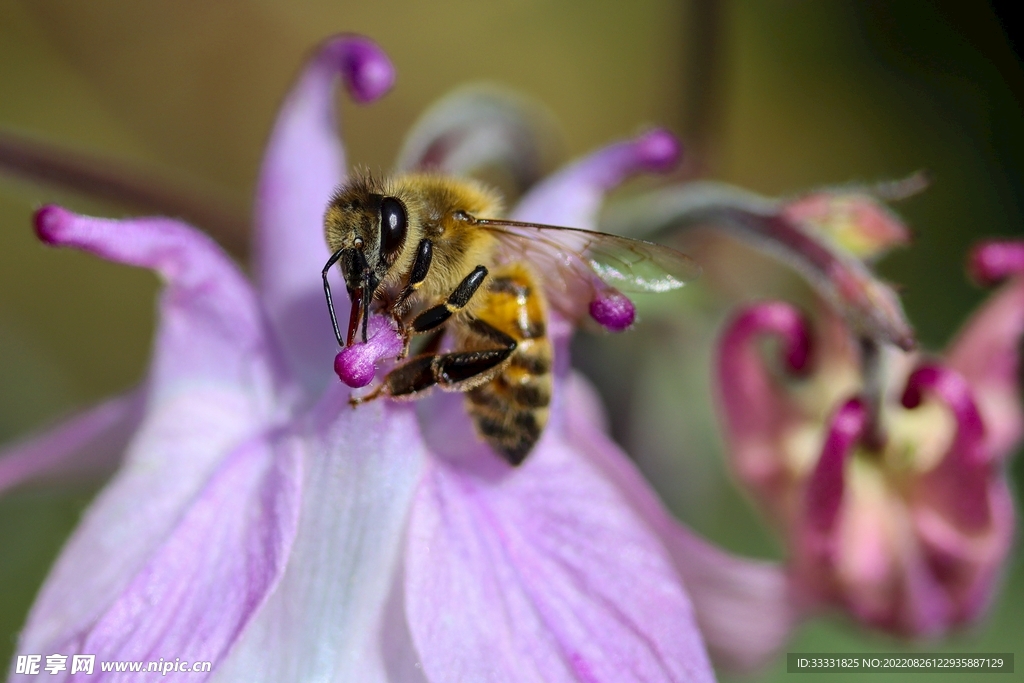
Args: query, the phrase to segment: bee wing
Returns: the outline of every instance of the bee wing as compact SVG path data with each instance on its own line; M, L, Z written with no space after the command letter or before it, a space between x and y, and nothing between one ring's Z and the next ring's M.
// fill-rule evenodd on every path
M573 228L514 223L488 219L483 227L496 236L501 244L501 258L505 261L525 261L531 264L543 279L550 302L570 319L578 319L584 314L603 283L623 292L663 292L677 289L700 275L700 267L689 257L665 245L603 233Z

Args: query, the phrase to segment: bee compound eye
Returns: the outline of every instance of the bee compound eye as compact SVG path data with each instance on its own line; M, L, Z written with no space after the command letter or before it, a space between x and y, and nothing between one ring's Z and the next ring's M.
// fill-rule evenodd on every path
M381 217L381 252L389 261L396 257L404 242L407 231L407 214L404 206L401 201L393 197L384 197L381 203L380 213Z

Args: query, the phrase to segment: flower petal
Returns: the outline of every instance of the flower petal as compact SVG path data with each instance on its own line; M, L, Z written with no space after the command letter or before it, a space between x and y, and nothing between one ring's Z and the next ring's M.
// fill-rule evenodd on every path
M844 527L840 511L856 509L856 500L852 499L848 478L854 449L864 437L869 425L868 411L862 399L852 398L843 403L829 419L825 440L818 458L806 480L801 503L796 511L796 522L791 541L792 563L795 573L801 577L807 600L816 600L830 588L838 564L845 558L841 557ZM858 559L867 558L869 565L872 558L869 549L880 548L878 543L866 543L855 550ZM863 538L879 537L870 533L874 530L861 528Z
M925 391L933 392L944 402L952 414L957 426L954 440L939 464L924 476L919 489L923 502L938 509L965 533L972 534L984 531L991 523L988 495L990 481L1000 465L991 461L985 449L984 425L966 379L955 371L940 365L924 365L913 372L908 379L902 402L906 408L916 408L921 402Z
M946 364L961 374L970 384L985 423L989 450L996 459L1003 459L1012 454L1024 433L1024 406L1021 402L1019 386L1020 347L1024 332L1024 276L1024 242L992 242L980 245L972 256L972 270L984 283L1011 275L1018 274L989 300L969 319L947 352Z
M259 291L291 365L305 385L315 393L329 382L331 364L336 348L323 297L320 273L329 255L323 233L323 214L332 194L345 177L344 151L337 136L333 86L339 75L357 102L372 102L387 92L395 79L392 65L379 46L365 37L346 35L328 39L310 60L282 106L266 150L258 184L255 211L256 226L255 263Z
M491 86L474 85L457 89L434 104L416 122L406 138L396 164L397 169L405 171L427 170L456 175L470 175L483 172L498 176L497 180L504 180L517 195L536 182L546 166L545 151L554 135L548 118L540 107L515 93Z
M851 468L845 505L839 520L833 566L813 565L799 576L801 589L811 599L833 602L847 610L861 623L902 635L937 636L950 625L951 606L949 599L925 557L903 499L893 495L885 473L874 467Z
M299 529L285 576L272 597L254 620L215 678L224 681L386 681L391 667L414 664L409 653L399 661L391 650L397 638L382 631L383 611L395 583L407 513L426 455L411 408L378 401L352 409L347 405L347 390L336 384L314 411L306 451L306 473Z
M78 632L65 633L62 640L45 644L41 651L94 653L99 661L156 660L210 661L216 666L280 578L293 540L299 509L302 459L297 440L278 434L247 441L234 450L187 509L171 533L95 623ZM70 680L161 680L163 672L132 676L99 673L72 676ZM209 676L199 675L194 680L205 680Z
M49 243L77 247L116 261L154 268L168 281L161 302L161 314L146 396L146 416L128 447L122 469L91 506L46 580L20 639L25 651L43 650L45 645L65 641L71 634L87 632L124 590L168 535L223 459L243 440L266 429L278 416L283 380L253 292L237 268L209 238L173 220L155 219L116 221L77 216L56 207L44 207L37 216L37 231Z
M7 448L0 455L0 493L32 479L56 475L62 477L91 470L109 471L123 456L126 445L141 421L144 392L140 389L130 393L105 401L73 417L61 424L35 437Z
M821 454L808 478L804 504L803 520L807 526L807 531L815 537L812 542L823 541L834 532L844 494L846 469L854 448L863 437L868 425L868 416L866 408L860 399L854 397L841 406L831 420Z
M985 450L984 426L964 377L938 364L924 364L909 376L901 401L911 411L924 402L925 393L936 396L949 411L941 417L955 424L955 432L933 459L928 450L937 448L912 440L904 446L896 429L891 430L888 456L897 458L908 449L922 448L919 458L931 468L910 477L891 474L876 457L861 458L846 468L841 510L834 526L825 524L836 517L826 502L840 497L820 496L827 505L819 505L818 518L804 519L806 543L798 544L801 585L824 599L841 604L863 622L904 635L936 636L976 616L990 600L997 575L1010 547L1014 517L998 462L991 461ZM839 440L842 448L863 426L859 407L844 430L841 411L809 486L808 501L813 501L815 480L828 479L841 458L830 458L829 450ZM894 415L890 423L895 428L900 417ZM827 482L817 482L820 489L827 489Z
M666 516L666 522L657 529L691 597L699 626L714 664L728 671L753 672L768 664L785 645L799 622L802 610L783 566L777 562L749 559L725 552Z
M779 563L737 557L717 548L676 521L657 497L635 466L604 433L594 391L581 376L574 374L567 381L567 429L571 442L616 485L632 506L659 536L666 547L692 601L698 625L716 665L732 671L752 671L762 666L781 649L798 621L800 609L783 567Z
M952 624L968 623L978 618L991 603L999 586L999 578L1013 544L1016 514L1012 497L1005 478L999 477L989 481L986 499L988 506L987 516L992 524L981 533L964 533L962 528L942 510L929 505L919 505L913 511L913 520L931 573L937 577L953 606Z
M51 204L37 211L36 228L40 239L52 245L77 248L112 261L156 270L169 284L161 299L160 319L149 380L150 404L195 388L196 383L243 388L253 402L253 410L267 412L275 404L276 393L287 382L272 338L268 335L262 311L247 280L215 242L189 226L170 219L156 218L113 220L77 215Z
M789 201L783 208L782 213L787 219L801 223L833 240L849 253L863 260L875 260L895 246L909 244L910 231L898 217L868 192L864 191L836 189L812 193Z
M58 559L38 597L19 642L20 651L39 652L89 630L123 592L173 530L177 522L227 453L243 438L257 429L245 401L228 391L200 390L163 403L157 411L147 417L128 450L124 467L90 507Z
M595 230L597 214L606 193L633 175L642 172L666 172L675 167L681 155L681 148L676 138L666 130L654 129L632 140L614 143L575 162L541 182L525 196L511 216L515 220Z
M522 467L513 470L479 443L461 453L458 461L431 461L414 501L407 544L405 598L410 630L428 680L434 681L597 681L701 681L714 679L688 599L664 548L609 480L578 449L553 421Z
M716 363L718 399L733 468L739 478L769 504L777 499L777 494L785 484L785 465L779 448L784 434L805 418L794 398L765 367L756 343L762 335L776 335L780 338L785 369L796 373L804 368L810 351L810 335L805 321L797 310L786 304L775 302L752 306L739 314L723 334Z

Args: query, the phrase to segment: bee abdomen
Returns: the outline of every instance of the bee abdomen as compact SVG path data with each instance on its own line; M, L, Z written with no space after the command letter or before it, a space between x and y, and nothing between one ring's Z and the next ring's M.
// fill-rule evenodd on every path
M545 329L545 302L535 276L522 264L512 264L495 271L490 282L488 301L479 314L480 318L516 340L517 346L500 372L490 381L467 392L467 407L480 433L497 452L513 465L521 464L540 437L547 423L552 385L550 372L552 351Z
M520 465L538 440L547 421L547 411L529 410L504 412L506 413L476 411L471 409L477 428L490 445L512 465Z

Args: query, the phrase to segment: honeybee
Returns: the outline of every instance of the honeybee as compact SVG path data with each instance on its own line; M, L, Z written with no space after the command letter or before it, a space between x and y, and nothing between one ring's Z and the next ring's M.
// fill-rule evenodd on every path
M465 392L467 408L481 436L513 466L522 463L545 428L551 396L552 346L546 334L548 304L570 320L579 320L598 291L612 287L628 291L662 291L677 288L700 272L691 258L662 245L584 230L512 221L501 218L501 197L476 181L429 174L411 174L379 179L361 173L339 188L324 214L326 238L332 254L322 270L325 293L335 334L340 346L354 343L361 328L361 341L366 342L368 320L373 311L393 317L405 341L404 359L412 336L435 333L423 351L392 369L374 391L354 403L379 397L414 398L436 386L443 390ZM346 337L341 336L327 275L335 263L340 265L352 305ZM448 352L439 352L441 337L449 337Z

